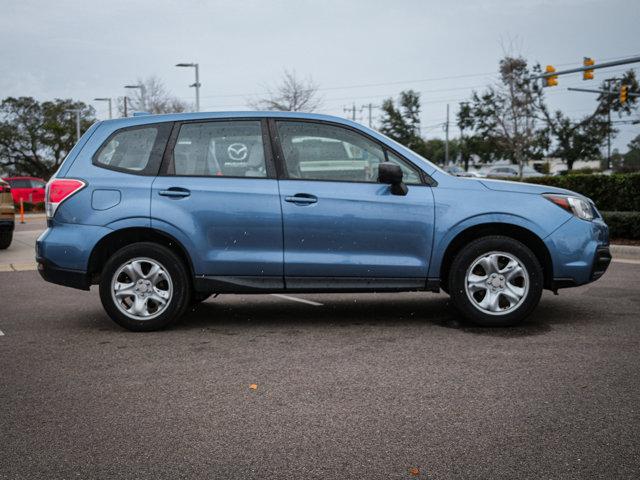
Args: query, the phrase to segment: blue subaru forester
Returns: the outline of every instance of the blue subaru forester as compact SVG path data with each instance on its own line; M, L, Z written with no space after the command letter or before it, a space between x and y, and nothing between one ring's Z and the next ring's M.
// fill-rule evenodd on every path
M145 116L97 122L84 134L47 186L48 229L37 240L36 253L39 270L44 280L85 290L97 283L104 308L115 322L133 331L158 330L181 316L189 307L215 293L446 291L459 312L475 323L488 326L514 325L528 316L537 305L543 288L553 290L585 284L602 276L610 261L608 229L592 201L575 193L541 185L452 177L410 150L376 132L346 119L314 114L262 112L231 112Z

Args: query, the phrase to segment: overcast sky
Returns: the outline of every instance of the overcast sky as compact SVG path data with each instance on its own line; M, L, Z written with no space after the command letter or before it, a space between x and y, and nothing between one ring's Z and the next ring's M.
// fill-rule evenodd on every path
M323 113L345 115L344 108L355 102L360 116L360 107L410 88L421 91L423 135L441 137L447 102L451 105L452 121L459 102L494 79L498 60L508 48L534 62L564 67L580 64L583 56L591 56L599 61L640 54L640 0L483 0L479 1L359 0L196 1L160 0L93 0L20 1L0 0L0 96L33 96L40 99L73 98L94 104L101 119L107 117L106 105L91 101L95 97L124 95L123 85L156 74L175 95L193 102L193 70L173 67L176 62L199 62L201 70L201 104L203 110L247 110L246 100L278 81L284 69L293 69L301 76L311 76L321 87ZM597 82L583 82L578 74L560 78L560 86L548 90L549 104L576 118L593 111L595 95L567 92L567 86L597 87ZM614 145L624 150L629 140L640 133L640 125L623 125ZM595 72L597 81L623 70L619 68Z

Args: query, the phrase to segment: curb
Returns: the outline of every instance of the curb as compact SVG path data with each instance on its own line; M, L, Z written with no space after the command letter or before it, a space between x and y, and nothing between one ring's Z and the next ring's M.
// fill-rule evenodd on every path
M37 270L37 262L23 262L21 263L16 263L0 264L0 272L28 271Z
M640 260L640 246L626 245L610 245L611 254L613 258L622 258L627 259Z

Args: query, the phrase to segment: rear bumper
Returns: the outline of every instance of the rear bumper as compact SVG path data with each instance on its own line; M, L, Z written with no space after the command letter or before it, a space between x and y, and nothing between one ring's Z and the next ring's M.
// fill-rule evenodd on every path
M113 231L104 227L63 223L50 221L49 228L42 233L36 242L36 260L38 264L38 270L44 280L57 284L85 290L89 289L91 277L88 273L90 255L97 242L105 235Z
M40 257L36 257L38 271L42 278L46 281L56 284L83 290L89 290L90 284L90 279L86 272L62 268L55 264Z

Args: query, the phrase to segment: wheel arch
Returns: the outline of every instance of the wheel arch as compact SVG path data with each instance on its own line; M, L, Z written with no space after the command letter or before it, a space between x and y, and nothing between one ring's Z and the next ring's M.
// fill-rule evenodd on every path
M179 256L184 262L192 280L194 277L194 269L192 261L185 248L182 244L171 235L150 227L129 227L112 232L100 239L94 247L89 257L88 267L87 271L92 284L98 284L102 270L109 257L118 250L123 247L130 244L140 242L151 242L160 244L168 248Z
M473 225L461 231L450 241L445 250L440 267L440 283L445 286L448 285L449 270L452 262L457 253L469 242L485 236L498 235L509 237L521 242L530 249L535 255L543 269L544 279L544 288L552 288L553 282L553 264L551 255L547 247L540 236L526 228L515 224L496 222Z

